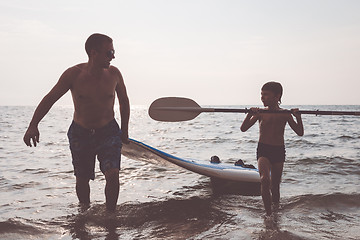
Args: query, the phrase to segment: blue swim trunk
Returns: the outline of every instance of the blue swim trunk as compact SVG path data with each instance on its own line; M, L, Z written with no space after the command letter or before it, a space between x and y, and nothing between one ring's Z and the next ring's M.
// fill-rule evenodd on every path
M110 169L120 169L122 140L121 142L121 131L118 124L115 119L114 119L102 128L96 129L88 129L81 126L73 121L68 131L68 135L72 157L72 161L75 176L87 179L91 179L94 180L95 176L95 162L96 156L100 163L100 170L104 173Z
M276 163L285 162L285 146L278 146L261 143L259 141L257 149L257 159L259 159L261 157L266 157L268 160L269 158L270 163Z

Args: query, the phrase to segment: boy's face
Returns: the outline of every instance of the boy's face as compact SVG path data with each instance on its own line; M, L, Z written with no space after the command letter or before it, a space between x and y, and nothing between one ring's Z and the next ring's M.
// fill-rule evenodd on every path
M278 106L279 96L274 93L271 91L266 90L262 90L261 93L261 100L263 103L265 107L271 107Z

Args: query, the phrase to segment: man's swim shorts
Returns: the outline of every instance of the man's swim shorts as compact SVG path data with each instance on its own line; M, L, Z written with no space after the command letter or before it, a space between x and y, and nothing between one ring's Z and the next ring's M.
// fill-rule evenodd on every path
M68 131L68 135L72 157L72 161L74 168L74 174L79 177L94 180L95 176L95 158L97 157L100 163L100 168L103 173L110 169L120 169L122 140L121 142L121 131L118 124L115 119L114 119L102 128L96 129L88 129L81 126L73 121Z

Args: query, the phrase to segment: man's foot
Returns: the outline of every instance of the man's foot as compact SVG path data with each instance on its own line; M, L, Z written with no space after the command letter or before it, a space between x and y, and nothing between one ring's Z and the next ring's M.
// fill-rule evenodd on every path
M79 212L82 213L86 211L90 208L90 203L81 203L80 201L79 206Z
M115 207L113 206L106 206L106 209L108 213L114 213L116 210L116 205Z

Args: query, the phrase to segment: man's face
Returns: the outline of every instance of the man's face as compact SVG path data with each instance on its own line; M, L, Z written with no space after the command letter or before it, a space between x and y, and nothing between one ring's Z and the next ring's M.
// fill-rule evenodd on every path
M272 106L273 106L277 105L279 100L279 96L275 95L272 91L264 90L262 90L261 93L261 100L263 103L265 107Z
M97 51L96 58L96 62L104 68L109 68L111 60L115 58L114 54L115 54L114 48L112 43L104 43L102 47Z

